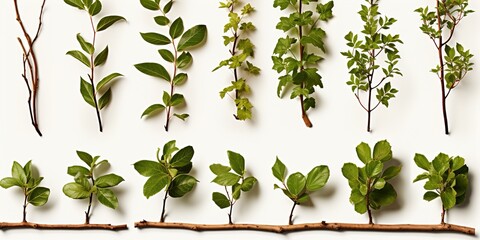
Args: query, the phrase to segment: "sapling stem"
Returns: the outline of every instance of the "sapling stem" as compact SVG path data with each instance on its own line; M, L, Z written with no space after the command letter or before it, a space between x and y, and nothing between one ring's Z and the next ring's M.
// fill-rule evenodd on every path
M300 94L300 103L302 111L302 118L306 126L310 128L314 126L313 125L308 116L305 109L304 104L304 96ZM301 64L301 68L302 72L304 70L303 57L305 50L305 46L301 44L300 43L299 52L299 57ZM298 31L299 39L302 39L303 35L303 26L300 25ZM302 0L300 0L299 3L299 7L298 11L301 16L302 14L302 4L303 6ZM304 88L304 84L302 83L300 88Z
M168 197L168 193L170 189L170 185L165 192L164 198L163 200L163 204L161 216L160 222L162 223L165 222L165 214L166 204Z
M27 222L26 216L27 214L26 210L27 206L27 202L28 196L26 192L24 192L24 196L23 211L23 217L22 222L25 222L23 223Z
M440 65L440 81L442 97L442 109L444 121L445 134L449 135L449 129L447 113L446 99L445 84L445 71L444 73L445 68L443 54L443 47L446 43L443 42L443 36L444 35L440 34L438 40L439 41L437 49ZM442 33L442 21L440 13L440 4L439 0L437 0L436 6L438 31Z
M290 212L289 221L289 225L293 225L293 214L295 209L298 204L296 201L293 201L293 205Z
M171 77L170 84L170 96L173 96L174 92L174 79L177 74L177 67L178 51L175 43L175 39L171 37L171 41L174 52L173 71L173 76ZM172 107L173 106L169 105L167 111L166 120L165 129L168 133L169 125L169 123L172 116L171 115L171 111Z
M93 199L93 193L90 193L89 200L89 202L87 210L85 213L85 224L90 224L90 217ZM96 185L95 184L95 182L93 178L93 173L91 174L92 178L91 177L92 186Z
M94 54L90 54L90 65L91 71L89 77L91 85L93 98L97 116L99 127L99 132L103 132L102 120L101 119L100 111L97 99L96 92L95 81L94 83L95 75L95 69ZM94 25L93 18L90 14L90 21L92 29L93 35L93 39L92 44L94 49L96 48L95 47L97 31Z

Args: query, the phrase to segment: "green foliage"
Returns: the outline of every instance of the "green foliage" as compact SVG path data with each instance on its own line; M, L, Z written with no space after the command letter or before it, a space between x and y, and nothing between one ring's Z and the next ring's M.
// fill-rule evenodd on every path
M14 161L11 172L11 177L7 177L0 180L0 187L7 189L13 187L19 187L22 191L24 195L24 212L23 221L26 221L26 208L28 204L35 206L42 206L46 204L48 200L51 191L47 188L39 186L43 179L43 177L38 177L34 176L32 166L32 161L28 162L22 167L18 162Z
M276 27L286 33L287 36L279 39L275 47L272 59L274 64L273 69L283 74L279 79L277 91L277 96L282 97L283 93L287 86L293 86L290 97L291 99L300 98L304 121L307 117L306 112L311 108L315 108L316 104L315 100L312 95L315 91L315 87L323 87L320 74L318 72L317 66L322 57L314 53L314 50L309 51L309 47L318 49L325 53L326 52L324 41L326 34L323 29L318 26L318 22L327 21L333 17L332 10L334 6L333 0L323 4L308 0L274 0L274 6L283 10L287 9L292 11L288 17L281 17L279 22ZM315 12L308 10L303 12L302 9L310 7L311 2L315 4L316 8ZM311 127L311 123L306 122L307 126ZM299 50L298 54L293 53Z
M220 93L220 97L223 99L228 93L229 97L231 92L233 92L235 96L230 96L234 101L237 108L237 112L234 116L239 120L244 120L251 119L253 106L250 101L245 95L250 93L250 86L246 83L247 79L239 76L242 71L255 75L260 75L260 68L257 67L249 61L247 59L254 57L254 45L249 38L244 36L256 30L256 28L252 22L243 20L256 10L249 4L243 4L238 0L227 0L224 2L220 2L220 8L224 8L228 9L229 15L228 13L229 20L224 27L224 33L231 33L228 35L223 36L225 46L229 46L231 49L229 50L231 57L221 61L217 67L213 71L217 70L224 67L233 70L233 79L230 85L224 88Z
M68 167L67 174L74 178L74 182L71 182L64 185L63 192L67 197L74 199L90 199L88 209L86 213L87 219L89 219L89 211L90 211L93 198L96 197L99 202L105 206L114 209L118 208L118 200L115 194L111 189L125 180L122 177L112 173L99 176L97 174L98 169L105 165L109 164L108 160L100 160L100 156L93 156L88 153L80 151L77 151L77 156L84 162L83 166L77 165Z
M172 65L172 73L168 72L164 65L158 63L148 62L136 64L135 67L141 72L149 76L165 80L169 83L170 92L163 91L163 102L154 104L145 109L141 117L146 118L151 117L166 111L166 119L165 130L168 131L170 119L176 117L184 121L188 118L189 114L176 114L174 108L179 107L185 104L185 99L183 95L175 92L175 87L182 85L188 78L187 73L179 70L184 69L190 65L193 58L189 51L201 45L207 39L207 27L204 25L197 25L185 31L184 23L181 17L175 19L171 19L167 16L174 2L173 0L167 2L162 8L159 0L141 0L140 2L143 7L152 11L158 11L162 14L153 19L159 26L168 27L168 36L161 33L150 32L148 33L140 33L142 38L148 43L158 46L171 45L170 49L162 49L158 50L161 58Z
M225 187L225 191L226 195L215 191L212 195L212 199L218 207L222 209L225 208L230 207L229 219L229 223L232 224L232 213L233 207L240 198L242 192L247 192L251 190L257 182L257 179L255 177L251 176L246 177L245 161L243 156L238 153L231 151L227 151L230 166L226 166L219 164L214 164L210 165L210 170L217 176L211 181L221 186ZM227 189L230 188L230 191Z
M79 32L77 35L77 40L82 50L72 50L67 52L67 55L69 55L76 59L89 68L88 79L90 81L86 81L81 76L80 83L80 92L84 100L91 106L96 108L99 121L100 132L102 129L102 125L99 111L106 107L110 103L112 96L111 85L114 80L124 75L117 73L109 74L97 83L95 81L95 71L97 67L105 64L109 55L109 50L108 45L99 52L96 46L96 37L98 33L103 31L120 21L126 21L124 17L112 15L101 18L95 26L94 17L102 11L102 5L100 0L91 1L71 0L65 0L63 1L69 5L84 11L88 14L91 22L93 37L92 43L85 40Z
M430 162L424 155L416 153L414 160L417 166L425 171L415 178L414 182L425 180L424 189L427 190L423 197L425 201L431 201L439 197L441 198L443 212L452 208L464 202L466 198L466 194L469 186L468 173L469 169L465 163L465 159L461 157L450 157L443 153L441 153L435 157L435 159ZM442 214L442 223L444 223L444 214Z
M368 212L370 225L373 223L371 213L371 209L378 210L382 207L387 206L395 202L397 194L393 186L388 181L397 176L401 170L401 166L391 166L386 168L387 163L392 160L392 152L390 144L387 140L383 140L376 143L373 150L373 154L369 145L363 142L356 147L357 156L364 165L361 168L353 163L346 163L342 168L342 174L348 181L351 190L350 201L354 206L356 212L363 214Z
M135 163L134 166L135 170L141 175L148 178L143 187L143 194L148 199L163 190L165 191L164 206L162 214L162 223L165 217L164 213L167 196L174 198L180 198L191 192L198 182L194 177L189 174L193 166L192 161L194 154L194 149L190 145L179 150L176 146L176 141L172 140L164 145L162 152L160 148L157 149L156 160L142 160Z
M381 104L388 108L390 99L391 100L399 90L392 88L390 80L397 75L403 76L401 72L397 67L400 57L399 52L396 45L402 43L399 35L386 34L385 31L390 29L397 20L386 16L382 17L379 11L378 0L373 1L367 0L368 5L362 5L359 14L364 24L361 34L356 34L349 32L345 37L348 46L352 49L341 54L348 59L347 65L350 75L350 80L346 82L351 88L360 105L369 114L377 108ZM377 103L372 103L372 98L374 89L376 92ZM378 72L380 68L382 71L380 77L376 77ZM362 93L367 95L367 99L362 99ZM379 64L380 59L384 59L384 64ZM370 132L370 120L367 127Z
M274 189L279 189L294 203L292 210L289 221L290 224L292 224L292 217L293 211L296 205L300 205L309 201L310 199L310 194L314 192L319 190L325 186L330 176L330 172L328 166L322 165L314 167L306 176L299 172L294 173L287 177L287 169L285 165L277 157L276 161L272 168L272 172L275 178L281 182L282 186L274 184Z

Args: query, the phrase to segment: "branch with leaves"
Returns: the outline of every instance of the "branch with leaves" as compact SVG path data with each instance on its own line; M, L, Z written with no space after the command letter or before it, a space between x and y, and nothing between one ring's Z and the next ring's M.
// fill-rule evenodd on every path
M427 191L422 198L427 201L431 201L439 197L440 197L442 203L441 220L441 224L445 226L445 217L448 210L456 206L461 204L465 201L468 188L469 185L468 174L469 169L465 163L465 159L461 157L451 157L441 152L431 163L423 154L416 154L414 160L417 166L426 171L415 178L414 182L422 180L427 180L423 188Z
M89 229L91 215L92 213L93 200L95 198L103 205L112 209L118 209L118 200L115 194L111 189L125 180L122 177L112 173L100 176L97 176L96 171L97 173L99 167L103 165L109 165L108 159L99 161L100 156L93 156L85 152L77 151L77 156L85 163L86 167L77 165L68 167L67 173L74 178L74 182L67 183L63 188L63 193L68 197L74 199L84 200L88 199L88 206L85 212L85 224L84 222L85 229ZM114 230L128 229L126 225L120 225L116 226L112 229L112 225L108 224L101 225L97 224L101 229Z
M89 68L88 81L81 77L80 82L80 91L84 100L91 106L95 108L100 132L104 131L103 130L102 120L100 112L111 102L112 95L111 86L112 81L124 75L117 73L109 74L97 83L95 81L95 74L96 68L106 63L109 53L109 49L107 45L101 52L97 53L96 40L97 42L97 34L107 29L114 24L125 19L124 17L114 15L104 17L95 25L94 20L94 16L98 15L102 9L102 3L98 0L63 0L69 5L86 12L88 14L92 32L92 41L90 42L84 39L80 33L77 34L77 39L81 47L84 52L77 50L73 50L66 53L76 59Z
M462 19L474 11L468 9L469 0L436 0L436 6L434 11L430 11L428 7L415 9L415 12L419 13L422 21L421 30L425 34L431 39L437 51L438 55L439 65L430 71L436 74L440 82L442 97L441 102L444 122L445 134L449 134L449 129L447 111L447 105L446 101L452 90L456 88L462 80L466 77L467 73L473 70L474 63L472 62L473 54L459 43L453 44L449 44L453 38L456 30Z
M332 10L334 6L333 0L323 4L311 0L274 0L274 6L284 10L289 10L294 11L287 17L281 17L279 22L276 28L285 32L287 36L278 40L273 53L272 60L274 64L273 69L280 73L286 74L280 77L277 92L277 96L282 97L286 87L294 86L290 97L292 99L300 98L302 117L307 127L313 126L307 114L308 109L316 107L316 100L312 95L315 91L315 87L323 88L323 84L317 66L323 58L312 51L308 51L308 47L311 46L322 51L324 54L326 51L324 41L326 34L324 30L318 26L319 22L327 21L333 18ZM310 7L311 2L315 3L316 12L308 10L304 12L304 7ZM294 53L298 50L298 54Z
M217 67L212 71L215 71L223 67L233 70L233 81L231 81L231 85L225 88L220 92L220 96L222 99L227 95L234 100L237 110L236 114L234 114L235 119L240 120L244 120L251 119L253 106L250 101L245 95L249 94L251 90L250 86L246 83L247 79L239 76L242 71L255 75L260 75L260 68L257 67L249 61L247 59L254 57L254 45L249 38L244 37L256 29L252 22L243 20L256 10L249 3L244 5L238 0L228 0L220 3L220 8L224 8L228 9L229 22L224 27L224 33L230 32L231 35L223 36L225 46L231 46L231 50L229 50L231 57L220 62L218 67ZM241 7L241 12L235 11L236 9ZM229 93L234 92L233 96Z
M170 45L172 49L161 49L158 51L163 60L172 64L172 77L164 66L158 63L150 62L136 64L135 67L141 72L149 76L164 80L168 82L170 86L169 92L164 91L162 99L163 103L154 104L150 106L143 112L142 117L150 117L160 113L166 110L166 116L165 131L169 130L170 121L172 117L176 117L184 121L190 116L185 113L180 114L174 112L174 107L179 107L185 104L185 99L184 95L175 92L175 87L182 85L188 78L187 73L179 71L186 69L192 64L193 58L189 51L203 43L207 36L207 27L204 25L197 25L184 32L184 25L181 17L176 18L173 22L167 15L171 10L175 0L168 1L162 8L160 0L141 0L140 2L144 8L153 11L158 11L162 14L154 18L155 22L160 26L167 26L169 29L169 37L162 34L153 32L141 33L141 37L148 43L158 46Z
M163 206L160 221L160 223L165 222L166 204L168 197L176 198L180 198L191 192L198 182L199 181L189 174L193 166L192 159L194 155L194 150L192 146L185 147L179 150L176 146L176 141L172 140L164 145L162 152L160 148L158 148L156 156L156 161L148 160L142 160L135 163L134 166L135 170L140 174L148 178L143 187L143 194L147 199L164 190L165 194L163 200Z
M22 50L22 59L23 67L22 78L25 82L28 92L28 98L27 102L28 104L31 123L35 129L39 136L42 136L38 121L37 100L40 78L39 73L39 65L34 47L39 35L42 28L43 20L43 14L45 6L46 0L43 0L42 4L40 8L40 12L36 32L33 38L28 32L26 27L22 19L19 7L18 0L13 0L16 15L16 19L19 24L22 31L24 35L24 41L19 36L17 39L19 43Z
M346 35L347 45L351 50L342 53L348 60L347 64L350 75L350 80L346 83L351 87L354 94L360 105L367 113L367 131L371 132L371 113L381 105L381 104L388 108L390 99L394 98L398 90L392 87L389 79L394 78L396 74L402 76L402 74L396 66L400 58L399 52L396 45L402 43L399 35L386 34L382 32L388 30L397 20L386 16L382 17L379 11L379 0L365 0L368 4L360 6L362 9L358 12L364 24L360 39L358 34L350 32ZM376 77L376 71L381 68L383 73L380 77ZM375 89L376 93L377 103L372 102ZM379 64L379 59L384 59L384 65ZM366 94L366 99L362 98Z
M233 224L232 217L233 208L234 206L240 198L242 192L249 192L255 185L258 182L256 178L252 176L246 177L245 158L238 153L231 151L227 151L230 166L226 166L219 164L214 164L210 165L210 170L217 176L211 181L225 188L225 194L218 192L214 192L212 195L212 199L216 205L222 209L229 208L228 218L229 220L229 224ZM228 187L230 187L230 192L228 188Z

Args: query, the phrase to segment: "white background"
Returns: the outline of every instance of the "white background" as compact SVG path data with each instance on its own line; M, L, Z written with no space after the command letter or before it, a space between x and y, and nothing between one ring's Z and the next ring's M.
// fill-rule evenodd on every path
M277 73L273 71L270 57L277 39L284 34L275 28L278 18L286 13L274 8L272 0L252 1L257 10L251 19L259 30L250 37L257 46L255 63L263 69L261 76L249 79L253 92L251 99L255 107L253 121L241 122L233 120L234 105L229 99L221 100L218 93L231 80L231 74L227 69L211 72L220 60L228 57L228 51L223 45L223 25L227 20L227 12L219 8L216 0L177 1L170 16L182 16L187 28L200 23L208 24L209 36L205 46L192 52L195 62L188 71L190 79L178 91L184 94L188 103L186 110L191 116L186 123L174 119L168 134L163 129L164 115L147 120L141 120L140 115L147 106L160 101L167 83L143 75L132 66L138 62L162 61L157 52L158 48L143 41L138 32L167 31L153 22L154 12L145 10L138 1L104 1L102 15L118 14L126 17L128 22L119 24L99 34L98 49L109 43L110 54L107 64L98 72L101 76L117 71L126 75L113 86L113 101L103 113L104 133L98 133L95 111L84 102L79 92L79 76L88 73L84 66L65 54L70 49L80 49L74 36L80 31L87 40L91 38L88 18L85 13L71 7L58 0L48 0L45 11L43 32L36 46L41 69L41 86L39 98L39 119L44 138L38 137L29 123L26 88L21 76L21 52L16 39L21 33L15 19L12 1L0 1L0 86L0 177L10 176L11 161L16 160L23 164L32 158L45 180L42 184L52 189L50 200L44 208L29 208L29 221L46 223L82 223L87 202L68 199L61 191L64 184L72 180L66 173L67 166L81 163L74 153L77 149L100 155L112 162L111 170L127 179L117 189L121 209L114 211L98 205L93 210L92 223L129 223L130 230L121 232L85 231L76 232L64 231L13 230L0 232L0 239L113 239L226 239L244 239L250 237L258 239L301 239L319 237L327 239L386 239L453 239L470 239L462 235L414 233L328 232L305 232L282 235L246 231L198 233L180 230L140 230L133 228L133 222L145 219L155 221L160 218L161 194L148 200L141 194L145 179L134 171L132 164L140 159L153 159L157 147L174 138L180 146L192 145L195 149L193 174L200 180L196 190L183 199L169 199L167 221L202 223L227 223L226 211L219 209L211 200L211 193L222 189L209 181L214 177L207 167L214 162L227 163L226 150L234 150L245 155L248 170L258 178L260 183L251 193L245 194L234 210L235 223L286 224L291 202L279 191L273 191L274 180L270 169L277 155L285 162L291 173L298 171L306 173L315 165L326 164L331 168L331 177L325 189L313 195L314 206L300 206L295 213L295 223L327 221L367 223L367 217L356 213L349 201L349 187L340 170L345 161L359 163L354 147L362 141L372 144L386 138L393 146L394 158L403 165L402 174L393 182L399 194L396 204L374 214L376 223L439 223L441 205L438 200L431 203L424 202L422 183L412 184L412 180L421 171L412 163L415 152L424 153L430 160L440 152L465 157L471 169L471 195L466 204L449 212L448 222L479 228L479 195L478 189L480 165L478 152L480 85L476 80L480 75L478 70L473 71L450 96L448 104L451 135L444 135L441 114L439 81L429 70L437 64L434 45L418 28L420 21L414 9L434 1L381 1L380 11L398 19L393 31L400 34L405 43L400 49L402 60L399 65L405 76L394 80L392 85L400 91L388 110L381 106L373 115L372 133L366 133L366 115L345 83L349 78L345 58L339 53L346 50L344 36L349 30L361 31L361 23L357 13L363 1L345 0L336 1L334 11L335 18L323 26L328 33L327 44L329 53L319 67L326 87L316 93L318 108L308 112L315 128L307 129L301 120L299 102L276 97ZM0 190L0 221L21 221L21 194L13 190ZM473 14L462 21L455 38L479 56L478 14ZM36 24L38 1L20 1L24 18L33 31ZM472 1L471 7L479 11L480 2Z

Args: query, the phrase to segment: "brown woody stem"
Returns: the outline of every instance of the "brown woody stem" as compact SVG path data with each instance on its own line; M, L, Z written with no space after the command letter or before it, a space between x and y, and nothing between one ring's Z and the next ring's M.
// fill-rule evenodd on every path
M123 230L127 230L128 228L126 224L122 225L100 224L42 224L27 222L21 222L19 223L0 223L0 229L4 230L11 229L34 229L57 230L109 230L114 231Z
M289 225L293 225L293 214L297 204L296 200L295 202L294 200L293 205L290 212L289 221Z

